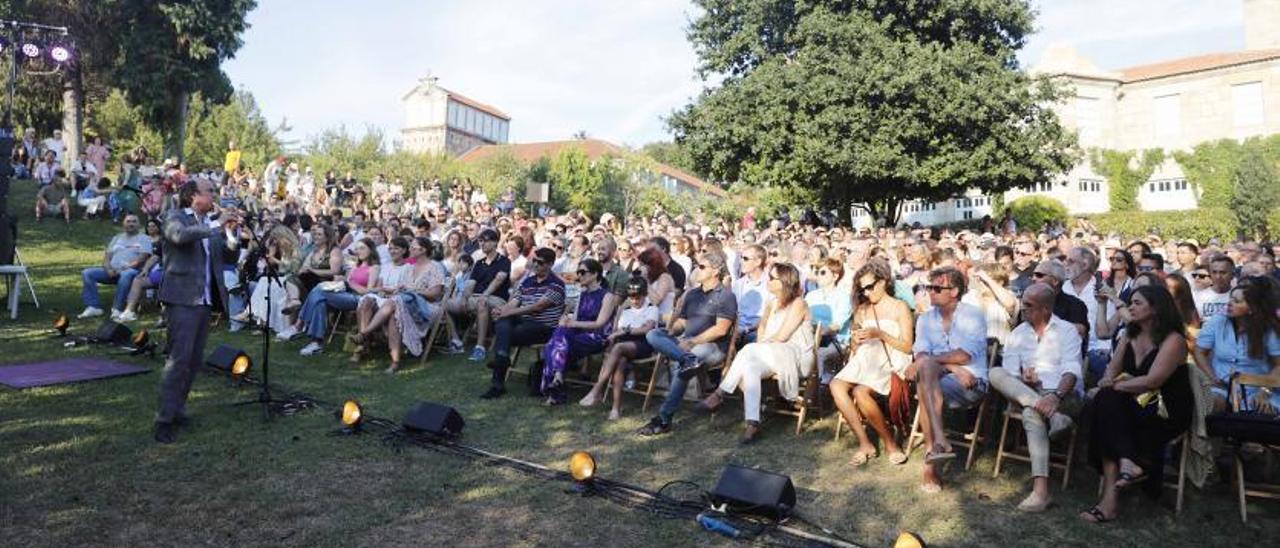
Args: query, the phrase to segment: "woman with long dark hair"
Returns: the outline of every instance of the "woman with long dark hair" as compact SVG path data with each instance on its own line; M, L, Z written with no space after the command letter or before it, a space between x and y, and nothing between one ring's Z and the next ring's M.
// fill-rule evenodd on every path
M759 335L756 342L748 344L739 351L716 391L700 403L699 408L705 411L713 411L721 406L726 396L741 388L743 394L746 428L740 444L750 444L757 440L760 434L761 381L766 378L776 378L782 398L793 401L799 398L801 381L814 368L813 335L808 306L803 297L799 271L789 263L776 263L769 270L768 288L773 298L765 307L757 331Z
M578 299L576 312L569 312L565 314L543 349L542 357L545 365L541 382L541 391L547 398L546 405L559 405L565 403L567 395L564 389L564 374L568 364L603 351L608 343L615 304L613 299L606 298L610 295L608 287L604 285L603 268L600 262L590 258L584 258L579 262L575 273L582 289Z
M1185 325L1170 293L1164 287L1146 286L1135 290L1128 305L1130 318L1093 401L1094 408L1088 419L1092 436L1089 448L1089 461L1103 476L1103 493L1098 503L1080 514L1082 519L1096 523L1111 521L1118 516L1120 490L1141 484L1149 495L1158 496L1161 488L1165 445L1188 429L1191 424L1194 402L1187 362Z
M1226 314L1213 315L1205 324L1197 339L1194 353L1196 365L1215 381L1213 389L1215 411L1222 411L1228 408L1228 389L1231 376L1237 373L1260 375L1280 375L1280 321L1275 314L1280 307L1274 281L1267 277L1251 277L1245 279L1230 292ZM1274 414L1280 407L1280 395L1261 389L1250 389L1246 394L1251 409Z
M912 362L911 351L914 340L914 323L909 306L892 295L893 275L886 260L874 259L867 262L854 276L854 304L852 343L848 362L830 383L831 392L842 419L850 426L860 443L853 459L854 466L862 466L879 453L868 435L864 422L872 427L885 445L891 463L898 465L905 463L907 458L890 429L879 400L890 395L894 375L900 377ZM897 416L897 422L906 423L906 416Z
M648 284L648 298L658 309L663 321L667 321L672 311L676 295L674 280L666 270L661 252L655 246L650 246L637 256L638 268Z

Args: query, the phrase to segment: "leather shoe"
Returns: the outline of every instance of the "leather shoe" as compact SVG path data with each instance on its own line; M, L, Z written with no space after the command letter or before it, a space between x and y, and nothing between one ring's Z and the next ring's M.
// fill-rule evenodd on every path
M167 422L156 422L154 429L154 440L159 443L164 444L170 444L176 442L176 430L173 423Z
M505 388L497 386L491 386L488 391L481 395L480 398L485 399L494 399L499 398L506 394Z
M739 441L739 445L745 446L755 443L760 438L761 430L759 423L752 421L748 421L745 428L743 436Z

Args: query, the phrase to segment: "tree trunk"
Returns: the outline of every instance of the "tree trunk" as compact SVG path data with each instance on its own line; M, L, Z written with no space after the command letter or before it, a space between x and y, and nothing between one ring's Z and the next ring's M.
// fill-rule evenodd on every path
M166 159L174 159L179 163L184 162L184 152L183 147L185 142L187 121L190 98L190 93L185 91L177 94L173 99L173 116L165 133L164 155Z
M64 76L62 97L63 105L62 129L66 146L66 165L77 159L83 149L84 137L84 99L82 74L78 63L67 64L67 71Z

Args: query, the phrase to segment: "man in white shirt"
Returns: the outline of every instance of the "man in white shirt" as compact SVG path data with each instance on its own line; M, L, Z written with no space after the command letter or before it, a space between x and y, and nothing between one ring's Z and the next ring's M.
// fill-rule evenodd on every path
M54 130L52 136L46 139L42 143L42 149L46 152L54 152L55 162L61 164L64 158L66 146L62 139L62 130Z
M1066 266L1068 279L1062 286L1062 291L1081 300L1086 306L1089 326L1096 326L1098 313L1104 314L1104 318L1110 318L1115 312L1115 305L1109 301L1100 303L1097 297L1097 291L1101 282L1096 274L1100 258L1089 248L1085 247L1074 247L1067 256ZM1110 360L1110 340L1098 339L1096 329L1088 329L1088 347L1087 360L1088 370L1094 374L1093 378L1100 378Z
M1081 336L1073 324L1052 315L1055 292L1046 284L1036 283L1026 289L1022 297L1022 313L1025 321L1012 330L1003 354L1003 366L989 371L990 384L1014 405L1022 407L1022 419L1032 466L1033 492L1018 505L1019 510L1030 512L1043 512L1051 502L1048 479L1050 439L1072 426L1071 416L1079 410L1083 397L1082 389Z
M1226 255L1220 254L1214 256L1209 262L1209 274L1211 285L1207 288L1193 292L1193 298L1202 322L1207 322L1212 316L1226 313L1229 297L1235 274L1235 262Z

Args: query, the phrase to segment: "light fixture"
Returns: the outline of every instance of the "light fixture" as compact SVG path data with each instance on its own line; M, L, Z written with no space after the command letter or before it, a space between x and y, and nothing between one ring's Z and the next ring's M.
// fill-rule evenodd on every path
M903 531L897 538L893 546L895 548L923 548L926 546L922 538L911 532Z
M131 340L133 348L137 348L144 347L150 342L149 333L147 330L143 329L134 335Z
M64 313L59 315L52 325L57 332L59 337L65 337L70 324L70 321L67 315Z
M71 49L69 46L62 44L54 44L49 50L50 57L57 63L65 63L69 61L71 57Z
M243 350L227 345L221 345L213 350L206 360L205 364L228 373L234 378L241 379L252 367L252 360Z
M154 358L157 344L150 339L149 332L144 329L133 335L131 339L131 348L130 355L135 356L145 354L149 354Z
M40 56L41 50L37 44L33 42L26 42L21 47L21 52L27 57L33 59Z
M359 430L364 418L360 404L355 399L348 399L343 405L339 413L339 417L345 431L351 432L355 432Z
M591 482L595 475L596 471L596 463L592 455L585 451L578 451L571 456L569 466L570 472L574 480L580 484L587 484Z

